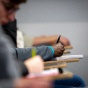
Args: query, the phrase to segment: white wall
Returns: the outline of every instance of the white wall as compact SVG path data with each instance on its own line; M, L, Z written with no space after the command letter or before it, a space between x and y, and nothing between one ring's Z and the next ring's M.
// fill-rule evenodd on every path
M72 72L81 76L85 80L87 85L88 85L88 79L87 75L88 71L87 67L88 59L88 0L29 0L29 2L25 5L22 6L23 10L22 10L17 13L18 25L19 28L26 33L31 36L47 35L60 34L66 36L71 42L74 48L71 52L73 52L70 54L83 54L84 56L84 58L78 63L72 63L68 65L67 69L71 70Z
M20 23L42 23L40 22L45 23L52 23L56 22L54 23L61 22L59 23L64 22L88 22L88 0L28 0L28 3L22 6L22 9L18 12L17 16L19 24Z

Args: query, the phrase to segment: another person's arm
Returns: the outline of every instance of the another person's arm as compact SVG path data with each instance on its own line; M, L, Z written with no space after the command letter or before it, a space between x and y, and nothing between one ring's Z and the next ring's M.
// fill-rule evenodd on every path
M34 78L30 79L26 78L28 79L24 78L25 79L19 79L14 81L14 87L12 88L52 88L52 78L51 80L48 76L47 78L41 77L37 77L39 78ZM10 87L9 86L9 88L10 88Z
M43 46L35 47L36 51L36 55L40 55L43 59L44 61L48 61L55 57L57 57L63 55L64 49L63 45L61 43L57 43L59 44L56 44L52 46ZM15 51L14 51L17 57L18 58L23 61L27 60L27 59L32 57L32 54L31 53L33 48L16 48Z
M24 35L24 39L25 43L23 44L25 44L29 42L29 44L30 46L30 42L32 42L33 47L34 46L45 45L51 45L55 44L57 40L59 35L57 35L45 36L35 37L31 39L30 38L29 36ZM64 46L69 46L70 44L70 43L69 39L63 36L61 36L60 41ZM31 41L30 41L30 40L31 40ZM28 44L27 44L27 45L28 45Z

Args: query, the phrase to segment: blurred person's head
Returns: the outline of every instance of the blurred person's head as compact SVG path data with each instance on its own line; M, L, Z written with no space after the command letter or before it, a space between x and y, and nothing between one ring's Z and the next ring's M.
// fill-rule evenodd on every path
M0 24L4 24L10 22L8 21L13 21L14 20L16 11L19 9L19 5L22 3L24 3L28 0L0 0Z

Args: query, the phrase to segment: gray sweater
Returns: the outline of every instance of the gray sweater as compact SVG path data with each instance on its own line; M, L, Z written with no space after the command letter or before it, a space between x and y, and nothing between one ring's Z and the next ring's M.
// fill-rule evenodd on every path
M36 51L36 54L41 56L42 57L44 61L48 61L52 59L53 58L52 49L51 51L50 47L46 46L38 46L40 47L35 47ZM33 48L15 48L15 53L17 57L18 58L23 61L31 57L32 57L31 52Z
M13 52L12 45L11 45L9 40L7 39L6 38L6 37L3 33L1 27L0 28L0 88L8 88L6 87L11 88L12 88L13 84L13 81L12 80L16 79L14 78L19 78L21 75L20 66L18 66L17 62L14 60L16 60L13 54Z
M1 27L0 30L0 79L9 78L14 78L19 77L20 74L19 71L17 71L16 65L17 67L16 63L15 58L13 54L13 51L12 46L9 40L6 39L4 34L3 33Z

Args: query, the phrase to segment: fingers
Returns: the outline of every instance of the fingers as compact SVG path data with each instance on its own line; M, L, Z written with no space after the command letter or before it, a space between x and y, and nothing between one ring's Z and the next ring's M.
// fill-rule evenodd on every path
M53 47L55 52L54 55L55 57L62 56L64 52L65 48L64 47L61 43L59 43L52 46Z
M50 80L50 79L46 77L47 78L43 77L40 77L36 78L28 79L24 78L17 80L14 81L14 88L52 88L52 83L51 85L52 80Z

